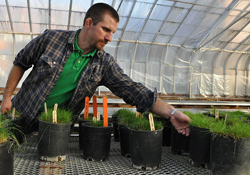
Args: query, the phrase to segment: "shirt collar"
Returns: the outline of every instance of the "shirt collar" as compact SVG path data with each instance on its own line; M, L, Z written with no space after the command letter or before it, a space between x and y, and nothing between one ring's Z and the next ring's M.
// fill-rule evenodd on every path
M83 54L83 50L78 46L77 41L77 37L81 30L82 29L78 30L75 36L74 47L74 51L76 51L80 53L82 55ZM95 49L91 51L91 52L82 56L86 57L93 57L95 54L97 50L98 49Z
M74 47L73 49L74 46L74 42L76 35L77 32L81 30L80 29L76 31L74 31L72 32L68 40L68 43L70 47L69 47L72 52L73 52Z

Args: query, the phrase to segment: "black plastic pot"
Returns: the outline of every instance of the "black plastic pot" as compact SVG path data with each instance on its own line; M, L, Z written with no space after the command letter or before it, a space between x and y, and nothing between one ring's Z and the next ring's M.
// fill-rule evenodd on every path
M191 158L193 162L192 162L194 166L205 166L209 167L210 163L210 146L211 134L209 130L209 129L202 128L196 127L190 127L189 146L189 157Z
M130 143L130 147L131 159L133 166L134 167L141 170L150 170L159 168L160 166L162 154L162 135L163 129L158 130L154 131L141 131L137 130L129 129L130 137L129 135Z
M55 124L39 120L38 139L38 153L39 159L46 161L54 161L56 162L65 160L68 147L69 138L70 136L71 124Z
M113 127L114 141L118 142L119 140L120 142L120 136L118 126L118 117L113 115L112 116Z
M14 154L10 148L11 144L11 142L5 142L7 143L0 144L0 175L13 175L14 169L13 163L14 161Z
M236 140L234 138L226 136L216 136L212 133L211 140L210 158L211 166L211 170L213 175L220 175L224 174L229 175L233 175L250 174L250 138L244 139L241 138Z
M86 122L91 122L88 120L84 120L84 118L79 118L78 122L79 120L79 147L82 151L82 147L83 143L81 142L83 142L83 138L81 137L83 137L82 130L82 124Z
M13 132L19 143L19 144L23 143L23 142L25 138L24 130L24 126L25 118L22 116L18 117L17 117L13 120L12 121L13 125L11 127L15 128L10 130L12 131Z
M112 128L110 124L108 127L100 127L90 126L90 123L84 123L82 124L83 142L84 144L82 145L83 151L83 158L90 161L104 161L108 159L109 157L110 148L111 136Z
M172 125L168 126L164 126L163 131L163 139L162 146L165 146L170 147L171 145L171 137L172 133L171 135L172 129Z
M130 135L128 127L125 125L120 124L118 125L119 129L120 141L121 155L125 157L129 157L131 156L130 153L130 141L129 137Z
M162 123L163 127L163 135L162 146L167 146L167 147L171 146L171 131L172 125L170 120L166 118L160 117L158 117L154 116L154 121L160 121Z
M172 126L171 135L171 152L178 155L184 154L184 155L189 153L189 136L186 136L178 133L178 131L173 127Z

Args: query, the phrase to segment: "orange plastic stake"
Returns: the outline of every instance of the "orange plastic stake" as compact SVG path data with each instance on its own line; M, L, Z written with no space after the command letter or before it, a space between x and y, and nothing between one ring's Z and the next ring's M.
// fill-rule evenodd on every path
M107 103L107 99L105 96L103 99L103 127L108 127L108 112Z
M86 121L88 119L89 109L89 99L88 95L85 99L85 105L84 118Z
M97 117L97 102L96 95L94 95L93 98L93 113L94 117Z

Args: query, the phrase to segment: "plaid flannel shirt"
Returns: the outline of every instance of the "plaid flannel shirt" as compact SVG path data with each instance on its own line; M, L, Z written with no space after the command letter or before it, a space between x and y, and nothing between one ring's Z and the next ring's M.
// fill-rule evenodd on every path
M63 69L68 57L73 51L73 45L75 37L77 31L46 30L43 34L37 37L31 41L19 52L14 61L14 65L18 66L25 70L33 66L32 70L23 83L22 86L16 96L12 99L13 105L21 114L26 116L26 124L29 125L37 115L39 110L55 85ZM102 85L107 87L116 95L121 98L127 103L133 106L136 106L139 112L149 111L152 107L156 100L157 96L156 90L153 92L140 83L135 82L128 77L114 60L112 56L103 50L99 50L89 62L84 69L81 76L72 98L68 104L68 108L71 109L76 116L80 114L84 108L85 104L85 96L91 98L95 92L98 86Z

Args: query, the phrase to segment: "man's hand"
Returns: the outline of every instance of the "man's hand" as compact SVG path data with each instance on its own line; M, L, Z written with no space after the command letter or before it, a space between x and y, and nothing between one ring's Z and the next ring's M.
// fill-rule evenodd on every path
M10 111L12 106L12 102L11 99L3 99L3 100L1 104L1 110L2 114L8 113L8 111Z
M176 111L174 115L173 116L172 115L170 120L172 124L178 132L179 133L184 135L189 136L190 131L189 126L190 118L186 115L183 113L179 111Z
M184 135L188 136L190 132L189 127L189 123L191 119L186 115L183 113L179 111L177 111L172 115L171 113L173 112L174 108L173 106L162 100L158 98L157 99L153 107L152 112L157 115L167 118L170 116L171 116L171 118L170 120L172 124L178 132Z

